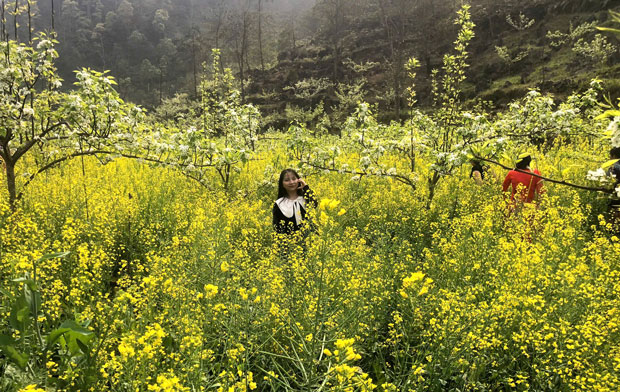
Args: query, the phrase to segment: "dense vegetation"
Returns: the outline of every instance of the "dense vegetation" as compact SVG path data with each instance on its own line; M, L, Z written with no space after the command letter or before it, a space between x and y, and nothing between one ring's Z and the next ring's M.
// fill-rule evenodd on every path
M603 105L606 83L592 79L584 89L559 99L532 90L499 113L467 101L469 54L477 33L468 5L454 13L453 47L445 50L430 85L431 109L420 109L417 82L425 61L408 56L402 70L404 121L383 122L380 107L356 101L334 130L302 110L288 109L300 117L283 131L262 132L263 115L245 100L232 71L221 64L222 50L213 50L207 71L196 87L199 101L170 100L150 114L122 99L110 74L82 68L73 87L64 85L55 66L58 55L54 35L35 34L27 45L7 38L0 43L0 157L2 161L0 211L0 389L10 391L268 391L464 391L616 391L620 385L620 239L606 204L620 196L620 187L601 166L610 147L620 147L619 113L613 100ZM313 230L285 240L274 235L270 215L281 168L297 167L321 200L312 214ZM500 186L507 167L525 150L536 156L535 165L548 179L541 200L511 210ZM468 177L472 158L490 163L485 183L480 186ZM563 46L572 38L561 33L551 34ZM280 250L283 240L292 243L285 258Z
M22 11L16 19L19 26L17 35L23 42L27 41L29 25L36 30L49 30L53 23L59 39L59 74L71 83L74 69L89 67L100 71L109 70L116 76L120 97L152 109L178 94L176 101L187 105L198 97L203 64L211 64L211 48L220 48L223 65L233 69L243 99L255 104L265 116L265 125L280 128L302 116L335 129L353 110L358 99L379 104L382 121L405 117L407 80L404 66L410 57L417 57L421 63L417 81L421 105L431 105L431 78L433 69L440 67L443 54L450 49L455 31L452 20L460 2L444 0L326 0L314 1L274 0L184 0L180 1L148 0L43 0L35 1L17 0ZM609 23L606 10L620 7L619 0L551 0L503 1L472 0L470 10L478 31L471 48L474 60L467 74L469 82L464 89L467 99L481 98L501 107L535 88L564 97L574 91L587 89L590 80L595 77L604 79L611 94L618 97L619 53L608 46L618 44L613 36L598 36L593 25ZM5 6L5 30L11 38L15 38L14 1L2 1ZM27 17L26 4L31 4L33 18Z

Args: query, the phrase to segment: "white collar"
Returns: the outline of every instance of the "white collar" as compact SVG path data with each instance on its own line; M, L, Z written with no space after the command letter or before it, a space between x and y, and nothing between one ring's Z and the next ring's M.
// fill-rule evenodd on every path
M301 222L301 208L305 208L305 200L302 196L298 196L296 200L292 200L287 197L282 197L276 200L276 203L285 217L290 218L294 216L298 226Z

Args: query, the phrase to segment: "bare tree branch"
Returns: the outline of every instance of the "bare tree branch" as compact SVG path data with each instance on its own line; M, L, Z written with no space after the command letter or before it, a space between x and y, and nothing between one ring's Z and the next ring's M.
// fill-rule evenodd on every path
M606 188L601 188L584 186L571 183L567 182L563 180L557 180L527 171L522 170L515 168L511 168L493 160L474 155L475 159L493 164L498 166L506 170L513 170L522 173L528 174L541 179L548 182L583 190L592 191L610 194L614 194L613 190Z

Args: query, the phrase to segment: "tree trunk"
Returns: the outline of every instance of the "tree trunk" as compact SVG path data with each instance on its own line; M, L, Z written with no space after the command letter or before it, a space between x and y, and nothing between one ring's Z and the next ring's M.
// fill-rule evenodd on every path
M29 0L27 3L28 26L28 32L29 42L28 40L29 46L32 46L32 34L33 30L32 23L31 1Z
M246 11L244 11L243 17L242 32L240 53L239 64L240 69L241 95L241 101L245 103L245 84L244 65L244 61L247 65L247 70L250 71L248 60L247 37L248 24Z
M2 0L1 4L1 8L0 23L2 24L1 28L0 39L4 40L8 40L8 34L6 29L5 10L5 2L6 1Z
M159 105L161 105L163 97L163 74L163 69L160 65L159 74Z
M54 0L51 0L51 29L54 34L55 32L55 20L54 22L55 17Z
M336 43L335 42L333 49L333 59L334 57L333 66L333 80L336 84L338 81L338 74L339 62L340 60L338 44Z
M393 66L395 70L394 81L393 79L394 84L393 85L395 98L394 96L394 108L396 117L399 122L401 121L401 104L402 88L400 80L400 70L399 68L400 62L396 63L396 61Z
M196 29L194 26L194 21L193 17L194 13L194 5L193 1L190 1L190 22L191 44L192 68L193 78L193 82L194 98L198 98L198 74L196 62Z
M18 37L18 24L17 20L18 16L18 11L19 1L17 0L15 0L15 6L13 14L14 14L13 22L14 24L14 38L15 42L19 42Z
M261 65L261 70L264 71L265 69L264 61L263 57L262 36L262 0L258 0L258 35L259 49L259 53Z
M4 160L5 165L7 185L7 189L9 194L9 204L12 211L14 211L16 206L16 185L15 168L15 163L8 160Z
M337 0L335 4L335 12L333 22L334 27L333 48L333 55L334 59L333 66L333 81L338 83L338 73L340 64L341 46L341 34L344 22L343 11L342 7L343 7L341 0Z

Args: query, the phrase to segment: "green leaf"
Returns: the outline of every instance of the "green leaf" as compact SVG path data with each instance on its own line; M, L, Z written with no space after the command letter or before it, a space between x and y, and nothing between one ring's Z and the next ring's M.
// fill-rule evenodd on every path
M33 282L33 280L29 278L25 277L21 277L19 278L13 279L12 282L28 284L28 283Z
M609 117L615 117L620 116L620 110L608 110L596 117L595 116L595 120L598 120L603 119Z
M58 328L54 330L47 336L48 347L52 345L65 333L70 331L70 328Z
M16 314L17 321L22 322L20 323L25 323L28 319L30 315L30 309L29 309L26 307L19 309Z
M26 303L30 308L32 315L36 315L40 309L41 305L41 297L40 293L36 289L36 283L31 280L27 280L23 287L23 292L21 297L23 297Z
M23 333L26 329L26 325L28 321L30 313L30 304L25 299L23 293L12 306L11 311L9 318L9 322L12 327L17 330Z
M3 334L1 335L0 336L0 346L12 345L16 342L15 341L12 337L8 335Z
M611 28L603 27L597 27L598 30L602 31L611 32L615 34L620 34L620 29Z
M44 255L37 260L38 261L43 261L56 258L63 258L70 254L72 252L68 251L64 251L66 252L60 252L52 253Z
M36 291L37 289L37 287L36 282L32 279L25 277L21 277L11 281L18 283L22 283L31 290Z
M20 353L14 346L16 342L10 336L6 335L0 335L0 350L12 361L20 368L23 370L25 369L29 358L28 354Z
M83 347L87 347L88 344L95 336L93 332L85 328L72 320L67 320L61 324L60 328L56 332L53 337L56 339L60 338L60 343L64 348L64 342L73 356L81 352L87 355L88 349L84 351ZM52 340L48 338L48 343L51 344Z
M39 292L37 291L31 291L30 294L30 299L31 307L30 309L32 314L34 315L39 313L41 308L42 302L41 296Z
M77 338L75 342L76 342L79 349L82 353L88 356L90 355L90 349L82 340L78 339Z
M504 162L506 166L514 166L515 160L514 158L506 153L503 153L501 157L502 157L503 164Z
M0 294L1 294L7 298L13 297L12 296L12 294L6 290L2 289L0 289Z

